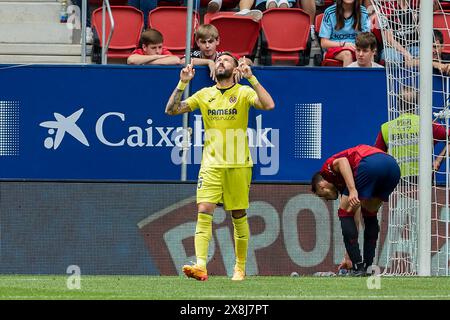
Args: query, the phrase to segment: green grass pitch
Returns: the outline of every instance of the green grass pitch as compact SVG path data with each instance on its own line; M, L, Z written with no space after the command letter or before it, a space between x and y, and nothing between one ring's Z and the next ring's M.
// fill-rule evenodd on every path
M248 276L243 282L232 282L229 277L219 276L211 276L208 281L200 282L182 277L170 276L81 276L81 289L67 289L67 282L68 276L60 275L51 276L33 275L0 275L0 300L23 300L27 299L64 300L68 299L93 300L129 299L138 300L146 299L151 300L268 300L317 300L330 299L334 300L379 299L445 299L450 300L450 277L381 277L381 288L369 290L367 286L367 278L331 277L314 277Z

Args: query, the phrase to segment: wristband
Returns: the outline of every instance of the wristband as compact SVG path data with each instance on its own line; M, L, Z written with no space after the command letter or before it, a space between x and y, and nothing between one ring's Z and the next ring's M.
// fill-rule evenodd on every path
M258 80L257 79L253 74L251 77L247 79L249 82L253 87L257 85L258 84L259 84Z
M181 91L184 91L188 83L189 82L184 82L180 80L177 85L177 89Z

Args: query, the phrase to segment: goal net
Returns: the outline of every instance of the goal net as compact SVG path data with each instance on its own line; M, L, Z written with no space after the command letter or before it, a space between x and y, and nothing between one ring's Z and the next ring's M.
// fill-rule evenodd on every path
M419 207L419 146L420 136L419 132L420 114L419 102L420 84L420 37L433 37L433 121L441 127L433 127L433 166L433 178L428 187L432 189L431 254L431 275L449 275L449 221L448 217L449 199L449 183L448 160L441 152L448 143L449 118L450 114L447 107L450 101L448 76L450 72L450 67L445 66L446 52L450 52L450 47L443 44L449 42L450 12L445 12L437 0L434 9L434 30L430 35L420 35L419 0L372 0L372 5L375 12L373 23L373 28L381 34L383 42L381 58L385 62L387 87L388 122L382 125L382 133L390 154L395 157L401 169L401 179L389 202L388 230L385 241L387 248L385 255L380 257L379 265L384 267L384 275L418 275ZM445 133L440 135L438 130Z

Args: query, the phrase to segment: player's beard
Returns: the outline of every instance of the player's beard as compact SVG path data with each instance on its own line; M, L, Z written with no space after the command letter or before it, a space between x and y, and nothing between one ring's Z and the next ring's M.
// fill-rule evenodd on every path
M231 78L233 74L233 70L230 70L224 69L220 71L216 70L215 75L217 80L219 81Z

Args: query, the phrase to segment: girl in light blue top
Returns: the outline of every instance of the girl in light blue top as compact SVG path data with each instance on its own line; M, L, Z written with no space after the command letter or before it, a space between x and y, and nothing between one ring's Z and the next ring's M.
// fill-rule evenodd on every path
M371 23L366 8L360 4L360 0L336 0L336 4L329 7L325 10L319 34L322 49L325 50L325 59L330 58L342 61L344 67L356 60L355 53L355 43L356 35L361 32L370 32L371 28Z

